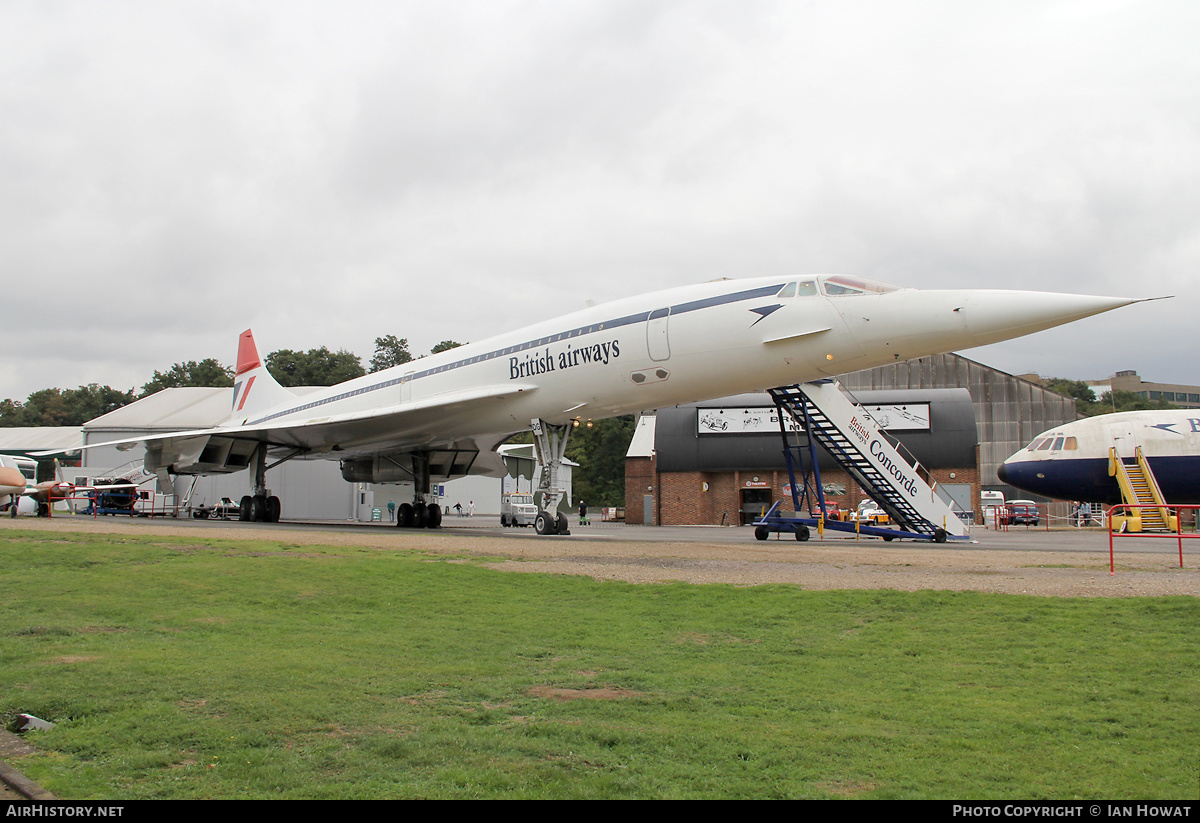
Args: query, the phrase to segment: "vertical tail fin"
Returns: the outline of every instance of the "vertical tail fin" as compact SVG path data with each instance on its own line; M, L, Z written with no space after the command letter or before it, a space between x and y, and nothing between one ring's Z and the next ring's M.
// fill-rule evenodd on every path
M295 399L295 395L282 386L271 376L258 354L252 331L248 329L239 337L235 382L230 419L230 423L242 423L275 406Z

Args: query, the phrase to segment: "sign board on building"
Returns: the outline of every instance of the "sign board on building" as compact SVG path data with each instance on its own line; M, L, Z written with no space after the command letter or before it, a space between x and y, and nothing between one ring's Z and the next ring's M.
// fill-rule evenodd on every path
M728 435L778 432L779 426L778 410L772 406L747 408L699 408L697 416L697 432L701 435ZM873 417L881 428L891 431L926 431L930 429L930 403L914 403L899 405L870 405L862 408ZM800 426L789 416L785 416L786 431L792 432L800 431Z

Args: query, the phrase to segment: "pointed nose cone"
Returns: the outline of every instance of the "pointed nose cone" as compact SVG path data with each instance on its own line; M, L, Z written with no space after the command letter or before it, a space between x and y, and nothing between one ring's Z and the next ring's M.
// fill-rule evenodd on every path
M974 339L972 346L982 346L1047 329L1142 301L1136 298L1126 298L1023 291L976 291L969 294L964 306L954 310L962 315L964 326Z

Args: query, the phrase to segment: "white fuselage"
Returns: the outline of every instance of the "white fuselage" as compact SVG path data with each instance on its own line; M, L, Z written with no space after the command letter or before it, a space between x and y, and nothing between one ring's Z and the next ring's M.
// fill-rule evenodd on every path
M525 430L534 418L558 425L571 420L607 417L812 380L896 361L998 342L1134 302L1128 299L1026 292L894 289L854 292L825 277L774 277L721 281L658 292L596 306L343 383L238 421L247 428L320 428L320 442L296 442L312 452L335 451L340 455L376 453L383 447L408 448ZM402 432L385 423L373 427L362 415L381 408L413 410ZM455 398L481 389L493 391L504 402L455 404ZM339 425L339 414L354 421Z
M1200 410L1177 409L1128 412L1092 417L1054 428L1035 437L1028 446L1008 458L998 471L1001 481L1020 489L1049 498L1114 504L1122 502L1118 481L1108 473L1111 449L1121 458L1132 458L1139 448L1150 466L1168 504L1200 504Z

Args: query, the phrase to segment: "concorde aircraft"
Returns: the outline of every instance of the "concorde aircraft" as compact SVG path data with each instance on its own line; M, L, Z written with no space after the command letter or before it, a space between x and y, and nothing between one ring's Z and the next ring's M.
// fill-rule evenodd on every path
M1171 409L1127 412L1096 416L1060 426L1040 434L1025 448L1009 457L997 472L1000 480L1019 489L1050 498L1094 503L1117 504L1123 502L1117 478L1109 473L1110 449L1115 448L1121 458L1130 459L1139 446L1150 467L1167 504L1200 504L1200 409Z
M667 290L595 306L362 377L299 398L278 384L264 367L249 329L240 337L231 417L220 427L139 438L146 446L145 466L165 484L170 474L222 473L248 469L252 494L242 498L242 518L277 522L281 503L266 489L266 471L287 459L337 459L348 482L414 482L415 500L398 507L398 526L437 527L441 508L429 504L431 479L505 472L495 448L513 433L533 429L543 476L544 503L535 523L540 534L568 534L564 515L555 513L563 492L557 475L572 426L586 421L813 380L896 361L1000 342L1133 303L1137 299L1010 291L948 290L922 291L841 275L722 280Z

